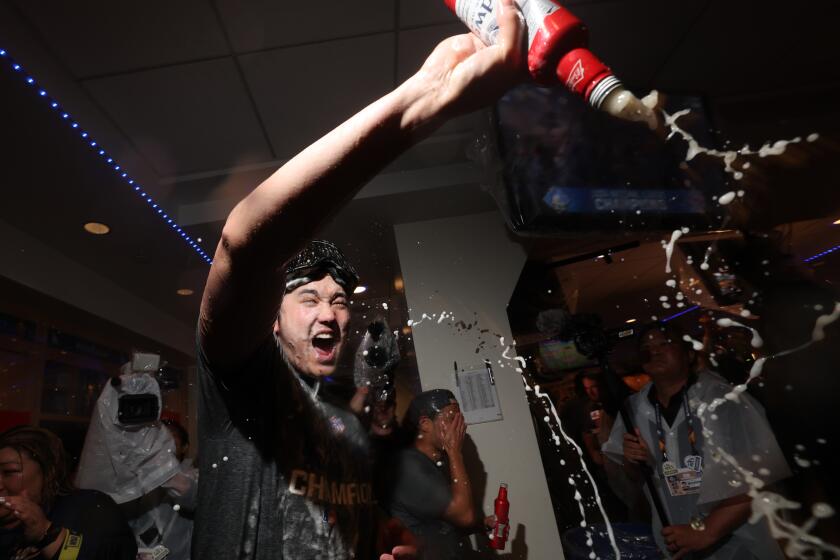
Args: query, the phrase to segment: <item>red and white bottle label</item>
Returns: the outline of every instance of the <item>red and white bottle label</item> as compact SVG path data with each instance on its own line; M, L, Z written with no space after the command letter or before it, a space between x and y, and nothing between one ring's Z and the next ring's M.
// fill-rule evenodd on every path
M487 45L492 45L496 43L499 27L497 19L498 0L457 0L455 10L458 17ZM525 20L527 28L529 49L545 18L559 9L558 5L549 0L515 0Z

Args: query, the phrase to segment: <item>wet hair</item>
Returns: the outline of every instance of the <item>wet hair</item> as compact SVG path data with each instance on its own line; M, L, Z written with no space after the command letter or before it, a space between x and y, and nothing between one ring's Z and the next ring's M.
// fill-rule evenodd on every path
M60 438L50 430L24 425L11 428L0 435L0 448L10 448L15 450L20 454L25 453L40 466L43 478L42 501L41 505L48 509L53 505L56 497L70 494L75 488L70 477L69 465L64 447Z
M348 295L352 294L359 281L359 276L355 269L349 262L341 250L334 244L325 240L312 240L287 262L283 271L286 292L290 292L302 285L321 278L328 274L347 291Z
M421 393L415 396L407 409L403 423L403 427L411 438L415 438L419 431L420 421L424 417L434 420L439 413L447 406L451 404L457 404L457 400L451 391L444 389L433 389Z
M181 440L184 445L190 445L189 435L186 429L176 420L172 418L168 418L161 421L165 426L177 434Z

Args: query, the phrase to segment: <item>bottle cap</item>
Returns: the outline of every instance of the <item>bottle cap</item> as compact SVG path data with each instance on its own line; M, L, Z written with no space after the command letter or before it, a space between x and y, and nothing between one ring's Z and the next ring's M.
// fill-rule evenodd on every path
M597 99L600 104L608 93L621 84L613 75L610 69L590 51L584 48L578 48L570 51L560 59L556 71L558 78L568 89L582 96L593 105L593 94L597 89L598 93ZM612 78L607 84L601 85L608 78Z
M614 75L610 74L599 81L592 89L589 99L591 106L599 110L603 102L615 89L622 87L621 83Z

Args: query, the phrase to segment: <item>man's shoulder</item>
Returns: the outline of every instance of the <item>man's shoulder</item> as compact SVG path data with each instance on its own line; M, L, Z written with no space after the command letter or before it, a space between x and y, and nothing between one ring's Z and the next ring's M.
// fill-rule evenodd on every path
M653 386L653 382L649 382L641 387L639 391L627 397L629 404L635 409L644 403L648 402L649 394Z
M399 473L409 478L423 476L425 477L434 476L438 470L430 458L413 446L409 446L399 451L396 458L395 465Z
M236 378L247 377L251 378L252 374L261 371L278 369L288 369L272 334L268 333L265 337L241 363L233 366L228 365L222 367L208 359L209 355L223 353L225 348L216 348L211 354L207 347L208 342L203 339L200 327L196 332L196 345L197 367L201 376L208 376L224 385L233 383Z

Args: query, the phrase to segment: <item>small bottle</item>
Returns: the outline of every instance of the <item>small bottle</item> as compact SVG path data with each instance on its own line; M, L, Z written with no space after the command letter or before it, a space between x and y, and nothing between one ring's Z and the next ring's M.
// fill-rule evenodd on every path
M507 495L507 484L501 483L499 490L498 495L494 502L495 521L492 533L490 536L490 546L494 549L502 551L505 547L509 532L509 510L510 506Z
M643 122L653 129L657 127L657 120L652 107L637 98L625 88L611 70L588 49L588 30L581 20L553 0L515 0L525 20L528 37L528 66L530 74L536 82L545 85L561 83L569 90L579 94L594 107L622 119ZM487 45L495 44L499 29L496 14L498 0L445 0L448 7Z

